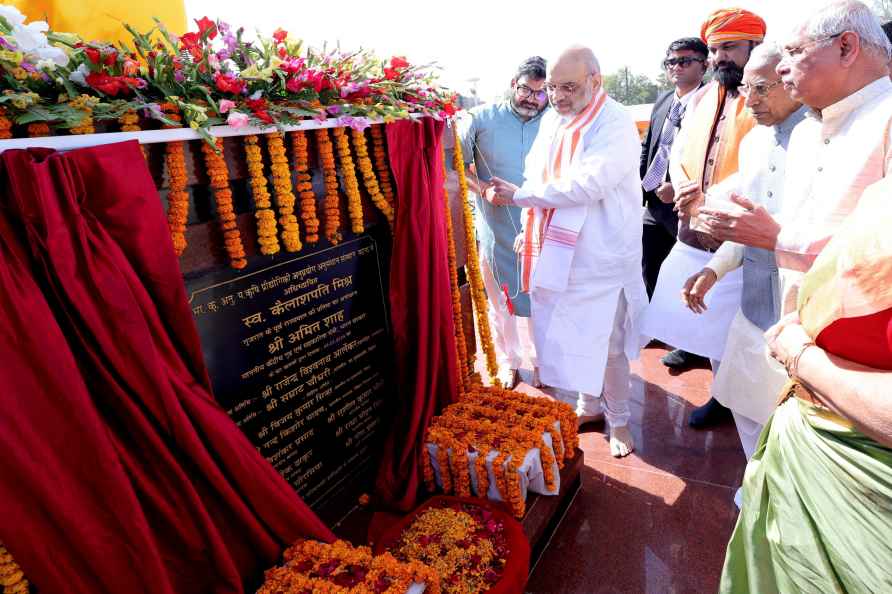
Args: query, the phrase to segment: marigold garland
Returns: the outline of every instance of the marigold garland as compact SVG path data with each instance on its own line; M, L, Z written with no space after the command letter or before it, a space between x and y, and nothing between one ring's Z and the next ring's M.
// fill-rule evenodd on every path
M70 128L70 133L76 135L91 134L95 133L95 128L93 124L92 111L94 106L98 103L99 99L91 96L82 94L68 103L71 107L84 113L83 118L79 124Z
M246 256L239 231L232 201L232 194L229 184L229 171L225 160L223 139L216 139L217 152L206 143L200 143L204 155L206 167L214 197L224 237L224 245L230 259L231 268L242 269L247 266Z
M246 160L252 196L256 206L255 218L257 219L258 241L260 245L260 250L263 255L274 255L280 251L275 214L271 209L271 198L267 188L268 181L264 171L261 148L259 144L259 138L255 135L248 135L243 138L246 156Z
M1 541L0 543L0 586L2 586L5 594L11 594L26 593L30 591L30 585L21 568Z
M394 220L394 214L391 206L384 197L379 186L371 160L368 153L366 138L362 130L352 129L351 133L359 167L359 169L362 174L365 187L373 203L384 215L392 231Z
M294 162L294 168L297 174L297 183L296 188L300 197L300 210L305 232L305 239L308 244L318 243L320 222L316 212L316 197L312 187L312 177L309 171L308 139L303 131L299 130L291 133L292 151Z
M46 137L50 135L50 129L49 125L45 122L35 122L27 125L26 132L27 132L27 136L31 138Z
M471 290L472 301L481 343L485 356L488 373L493 384L497 384L498 366L494 344L488 317L488 304L478 257L473 217L470 204L468 200L468 188L465 172L463 155L457 126L453 125L454 148L453 157L453 166L458 175L460 191L459 201L462 206L467 255L466 260L466 269Z
M420 513L402 533L399 540L392 549L396 558L400 560L421 562L433 569L439 575L442 591L447 594L464 594L488 591L502 579L511 552L503 524L491 512L466 504L454 505L449 507L431 507Z
M361 196L354 163L352 158L347 135L342 127L333 129L337 149L346 193L348 201L348 214L350 219L352 232L357 234L364 232L364 225Z
M370 129L373 145L373 155L378 176L379 187L385 199L392 209L395 209L395 197L392 184L390 168L387 159L383 130L384 124L372 125Z
M325 235L329 242L336 246L342 239L340 231L340 201L338 191L338 182L332 144L327 129L322 128L315 131L321 166L323 170L325 190L325 196L323 206L325 214Z
M271 163L270 167L273 180L273 186L279 213L279 223L282 228L281 236L287 252L296 252L302 249L299 233L299 225L293 209L296 201L293 191L290 167L287 159L282 132L266 134L267 142L267 147Z
M135 110L129 110L122 115L117 120L120 126L121 132L134 132L141 131L141 127L139 124L139 116ZM148 159L148 154L145 145L140 144L140 148L144 158Z
M458 361L458 390L461 395L470 385L470 374L472 367L469 360L469 356L463 326L463 319L461 303L461 296L458 283L457 268L457 260L449 195L445 185L446 173L445 151L443 157L443 163L444 185L443 189L445 222L446 222L448 265L449 271L453 314L456 354Z
M412 560L399 561L391 553L373 556L370 547L354 547L341 540L329 544L308 540L296 542L284 552L284 565L265 571L265 581L256 594L404 594L413 583L424 583L426 593L437 594L441 592L438 573L421 562Z
M165 161L168 178L168 209L167 214L168 224L176 256L181 256L187 246L185 232L189 207L188 178L185 156L185 141L165 143ZM169 103L163 103L160 108L170 120L180 121L181 117L178 113L178 109L176 105ZM171 128L175 127L166 124L165 128Z
M11 120L6 116L6 109L0 106L0 139L8 139L12 138L12 134L11 129L13 124Z

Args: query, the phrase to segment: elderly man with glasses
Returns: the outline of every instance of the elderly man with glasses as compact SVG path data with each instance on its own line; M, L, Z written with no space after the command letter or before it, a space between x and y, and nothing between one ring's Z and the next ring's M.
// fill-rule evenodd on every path
M706 309L706 295L716 282L732 271L741 268L743 279L741 305L730 327L720 368L716 374L712 392L718 400L732 411L746 458L752 458L760 432L773 411L778 393L788 378L784 368L768 356L764 332L779 320L781 313L781 290L773 251L725 241L706 266L685 283L683 294L689 308L698 314ZM787 150L793 129L805 118L806 107L788 96L775 69L781 59L780 46L768 42L754 49L746 66L740 92L759 125L747 134L740 144L738 173L712 188L705 207L700 209L698 229L709 231L710 212L724 212L709 200L712 195L725 202L729 197L738 204L724 202L726 207L753 210L757 205L772 215L782 208ZM734 498L739 508L742 500L739 488Z
M538 132L542 115L547 106L547 96L544 90L546 71L545 61L539 56L527 59L520 65L511 81L510 96L504 101L473 108L459 123L459 133L466 165L474 164L474 171L468 174L469 187L479 195L476 201L476 230L479 243L480 264L489 305L489 318L500 369L498 378L507 388L513 388L520 380L519 369L524 359L529 359L534 366L531 384L538 385L534 352L526 352L533 343L529 324L524 324L517 318L530 316L529 296L520 289L520 263L512 246L521 229L520 208L515 206L495 206L479 198L481 187L486 187L494 175L518 184L522 182L524 162Z
M644 335L677 347L663 361L667 366L680 368L687 367L682 359L684 353L692 353L709 359L713 372L717 374L731 322L740 304L741 274L738 270L727 275L712 291L709 310L698 316L687 310L678 296L686 280L707 263L721 243L691 227L692 208L702 203L704 194L713 186L734 174L738 168L738 150L741 140L757 124L739 93L744 68L752 50L764 37L767 28L761 17L742 9L724 9L712 13L701 27L701 37L708 47L716 81L702 88L691 102L670 159L670 174L675 190L675 202L680 218L677 242L662 266L655 291L642 323ZM730 412L713 397L690 414L689 423L694 428L707 428L732 417Z
M641 250L641 189L639 173L640 142L635 123L624 108L604 93L598 62L591 49L573 45L551 66L546 86L553 109L546 117L526 163L522 188L497 177L484 196L495 204L510 204L525 207L524 232L521 244L524 288L530 291L534 332L542 382L554 388L556 396L576 406L580 424L605 416L609 427L609 445L612 456L627 456L635 446L629 427L631 390L629 360L638 357L640 343L637 321L647 299L640 272Z
M658 96L654 104L647 134L642 145L640 171L644 193L643 244L642 272L649 299L653 294L661 265L670 252L676 240L678 219L673 207L674 190L668 175L670 151L687 105L702 82L706 70L707 46L698 38L684 38L673 41L668 47L663 64L669 81L676 87Z

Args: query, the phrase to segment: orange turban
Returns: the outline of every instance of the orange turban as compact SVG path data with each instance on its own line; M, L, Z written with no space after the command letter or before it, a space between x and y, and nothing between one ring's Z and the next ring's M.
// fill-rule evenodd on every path
M749 40L761 42L765 37L766 25L763 19L757 15L744 9L736 8L718 10L711 14L701 27L701 39L708 45L730 41Z

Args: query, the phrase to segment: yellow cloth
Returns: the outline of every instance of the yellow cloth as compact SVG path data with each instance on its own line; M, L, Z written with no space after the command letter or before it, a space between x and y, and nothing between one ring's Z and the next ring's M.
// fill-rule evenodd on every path
M683 150L681 167L689 180L696 181L701 184L710 142L714 135L716 125L724 107L727 92L720 85L715 84L706 93L693 114ZM716 155L716 161L713 178L709 181L713 184L718 183L738 170L738 153L741 139L757 124L751 113L745 106L743 98L739 96L726 100L735 102L729 115L730 119L724 123Z
M74 33L88 41L95 40L114 43L123 42L132 48L131 38L124 28L122 23L127 23L140 32L147 32L155 25L152 17L157 17L172 33L180 35L187 31L184 0L155 0L151 2L111 0L0 0L4 4L15 6L26 16L28 22L36 20L46 20L53 31Z
M757 15L747 10L738 8L716 10L710 15L701 27L701 39L708 45L716 44L731 41L748 40L760 42L764 39L766 32L766 25L763 19Z

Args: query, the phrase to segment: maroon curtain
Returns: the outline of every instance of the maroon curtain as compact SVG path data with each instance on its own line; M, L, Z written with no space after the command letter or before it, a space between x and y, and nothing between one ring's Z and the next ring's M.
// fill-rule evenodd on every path
M415 506L422 481L420 463L425 433L431 417L454 400L457 393L456 378L456 358L451 293L448 269L443 195L442 132L445 125L428 117L418 121L399 121L386 126L389 157L398 197L391 262L390 298L395 346L398 407L392 428L385 442L382 461L376 483L376 491L384 503L399 510L408 511Z
M15 454L1 457L0 509L19 509L15 523L0 523L0 536L42 592L100 592L241 593L244 581L277 561L283 547L303 535L328 540L333 536L213 400L195 328L159 198L136 142L58 153L46 150L8 151L0 155L2 204L23 245L4 232L4 249L14 256L0 262L4 306L13 321L1 336L0 353L4 360L0 397L29 423L26 435L1 431L0 450Z

